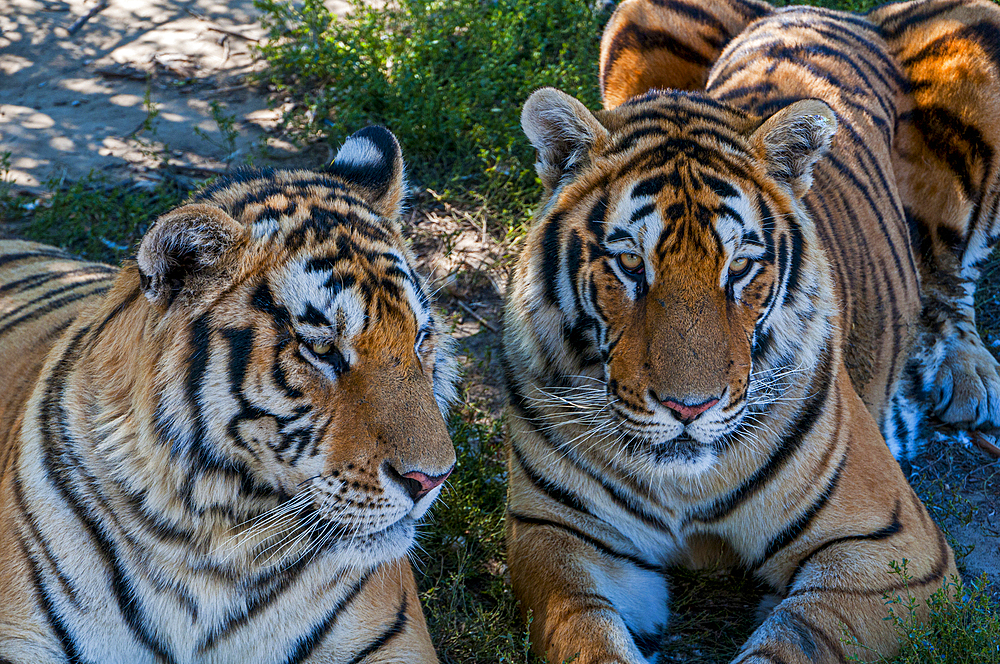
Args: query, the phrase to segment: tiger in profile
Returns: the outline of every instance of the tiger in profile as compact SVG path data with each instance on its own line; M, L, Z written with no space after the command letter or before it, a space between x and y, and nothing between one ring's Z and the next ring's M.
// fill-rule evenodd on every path
M734 658L739 664L844 662L855 651L842 630L866 647L863 658L894 653L898 646L882 595L905 594L901 580L888 574L890 562L908 560L909 590L925 615L924 599L956 572L953 553L893 458L912 459L933 417L964 428L997 428L1000 388L996 363L976 334L972 302L976 277L1000 231L1000 7L982 0L932 0L886 5L864 16L810 7L776 9L755 0L625 0L605 29L600 56L604 110L591 112L577 99L549 87L535 92L524 105L521 125L538 154L537 170L546 191L514 273L505 312L503 359L509 406L508 555L513 587L530 622L533 649L552 663L656 662L669 624L667 567L741 567L774 589L773 601L761 605L761 622Z
M324 172L246 169L215 182L182 206L159 217L142 239L135 258L118 269L77 260L52 247L17 240L0 244L0 474L0 663L367 662L436 662L408 557L416 522L426 513L456 463L443 415L455 395L456 362L402 233L399 213L405 187L402 154L393 134L371 126L350 137Z

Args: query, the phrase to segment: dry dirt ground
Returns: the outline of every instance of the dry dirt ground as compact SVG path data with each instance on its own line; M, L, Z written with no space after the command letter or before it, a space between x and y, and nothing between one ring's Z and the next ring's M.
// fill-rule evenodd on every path
M158 162L166 157L175 171L201 178L252 157L257 164L308 166L330 159L326 148L301 153L275 133L282 107L293 99L271 100L247 83L246 76L257 68L251 46L263 37L251 0L170 2L163 0L0 0L0 153L10 151L15 190L41 193L45 182L55 179L76 180L92 172L117 180L156 180ZM511 246L501 245L485 232L482 220L445 205L426 192L415 199L406 220L424 268L441 287L439 298L454 325L466 368L466 397L488 416L498 415L501 401L497 360L499 318ZM987 572L1000 599L1000 461L944 435L917 464L913 481L964 553L964 569L969 576ZM218 100L235 120L240 139L227 146L212 118L209 102ZM152 130L142 127L149 114L147 96L160 111ZM344 10L341 0L326 0L331 9ZM209 139L199 136L192 128L200 127Z

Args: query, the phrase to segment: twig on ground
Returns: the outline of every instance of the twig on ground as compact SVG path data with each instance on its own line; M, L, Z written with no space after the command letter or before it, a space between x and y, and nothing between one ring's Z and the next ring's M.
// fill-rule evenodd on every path
M1000 448L992 442L985 436L979 432L973 431L970 435L971 439L976 446L995 457L1000 459Z
M247 36L238 32L211 25L206 28L211 31L213 31L236 37L250 42L259 43L259 39ZM187 8L186 12L193 17L199 20L210 23L212 19L194 10Z
M109 0L100 0L97 5L92 8L84 15L78 18L67 30L69 35L73 35L78 31L94 16L105 9L109 6Z
M255 43L259 43L259 39L248 36L235 31L230 30L214 26L208 26L207 29L211 31L217 32Z
M498 331L496 327L487 321L467 305L460 300L456 300L460 308L469 314L481 324L496 334Z

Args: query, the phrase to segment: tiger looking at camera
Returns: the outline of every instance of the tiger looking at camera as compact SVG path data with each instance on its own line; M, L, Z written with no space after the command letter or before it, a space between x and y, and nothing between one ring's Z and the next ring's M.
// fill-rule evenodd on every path
M455 396L453 354L401 232L399 209L405 188L403 159L395 136L374 126L349 137L325 172L244 170L220 179L184 205L159 217L141 241L136 257L119 270L77 260L52 247L21 241L0 242L0 381L6 386L0 407L0 663L360 662L436 662L408 557L416 522L428 511L456 460L442 414Z
M934 0L887 5L864 16L810 7L773 8L756 0L627 0L617 8L602 39L601 78L605 109L595 112L555 89L538 90L525 104L521 123L538 156L537 169L545 190L512 280L506 308L503 356L509 403L508 553L512 584L530 623L533 648L551 662L654 662L664 646L669 620L667 567L740 566L773 588L778 599L733 660L739 663L843 662L853 653L842 630L876 654L891 655L898 645L882 594L906 594L888 564L906 559L917 606L956 572L952 551L892 458L913 459L933 417L966 428L995 428L1000 422L997 364L975 332L972 302L975 279L998 235L1000 118L1000 8L989 2Z

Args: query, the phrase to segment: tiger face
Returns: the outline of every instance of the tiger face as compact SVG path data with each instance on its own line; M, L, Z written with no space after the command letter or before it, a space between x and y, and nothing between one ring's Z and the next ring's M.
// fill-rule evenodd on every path
M336 553L352 564L362 560L372 564L401 557L412 543L415 523L427 510L454 466L455 454L442 416L454 394L454 365L449 344L433 314L424 282L411 268L413 261L395 220L403 184L400 152L390 133L372 128L351 138L327 173L248 171L199 195L192 203L160 218L144 240L137 260L146 297L166 310L153 344L168 347L155 380L161 398L155 424L181 449L193 449L209 436L214 445L204 452L209 467L193 480L189 492L201 511L233 506L225 483L219 483L213 465L237 469L255 497L238 507L243 525L226 541L244 549L246 555L293 559L320 551ZM212 269L178 278L172 273L198 262L197 252L212 253ZM177 381L175 366L187 364L187 380ZM202 411L199 418L184 417L194 406Z
M54 248L26 242L0 242L1 309L21 312L21 326L1 339L8 362L0 366L0 384L15 385L0 412L10 432L0 471L0 541L11 543L0 554L0 661L213 661L436 662L408 558L417 523L428 510L456 462L443 416L456 393L453 353L402 234L399 213L404 184L401 148L388 130L372 126L350 137L323 172L244 170L220 179L184 205L158 218L122 270L75 260Z
M535 324L532 329L554 331L541 342L564 376L577 376L577 389L588 389L593 420L620 433L610 438L625 449L620 454L689 469L705 469L751 415L774 400L776 378L801 340L794 336L820 333L791 308L802 306L813 311L829 288L827 275L804 268L805 257L790 265L789 256L808 256L815 239L810 228L800 222L799 199L808 188L811 165L825 151L837 121L823 102L805 101L763 122L733 109L690 99L683 93L656 93L594 115L575 100L554 90L541 90L527 102L521 122L539 154L538 170L550 196L527 244L547 249L529 256L514 302L530 302L531 316L565 319L558 324ZM593 395L594 380L604 389L603 399Z

